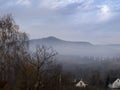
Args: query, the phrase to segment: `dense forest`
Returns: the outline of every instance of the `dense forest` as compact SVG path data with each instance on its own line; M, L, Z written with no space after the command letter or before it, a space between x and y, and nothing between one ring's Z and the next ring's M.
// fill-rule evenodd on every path
M58 57L58 53L54 49L54 48L55 47L51 48L44 46L36 46L36 50L32 52L29 49L29 39L28 35L24 32L19 31L19 27L15 22L11 15L7 15L0 18L0 90L83 90L103 90L108 89L108 84L111 83L118 78L120 78L120 68L118 63L116 62L120 62L118 57L111 60L106 59L108 60L101 61L102 59L97 57L94 61L93 58L91 58L85 57L80 59L82 60L90 63L89 66L87 62L87 64L75 64L76 68L72 69L67 64L60 63L59 64L57 59ZM83 88L76 88L75 85L81 78L82 79L87 82L88 86L89 87ZM76 82L74 81L76 78ZM116 65L116 68L112 68L115 67ZM5 88L7 89L2 89Z

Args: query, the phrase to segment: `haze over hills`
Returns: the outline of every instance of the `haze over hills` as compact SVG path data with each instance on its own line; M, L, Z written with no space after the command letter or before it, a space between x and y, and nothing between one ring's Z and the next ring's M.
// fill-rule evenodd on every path
M76 45L93 45L91 43L87 42L80 42L68 41L62 40L58 38L51 36L49 37L38 39L31 40L29 41L33 43L44 44L48 45L52 44L50 45L57 44L63 44Z
M120 54L120 45L118 44L101 45L95 45L89 42L83 42L77 41L79 42L69 41L61 40L61 39L51 36L49 37L38 39L36 39L30 40L30 46L31 50L35 49L35 46L38 45L44 45L49 47L53 47L60 55L72 55L76 56L74 55L79 56L95 56L106 57L110 57L119 56Z

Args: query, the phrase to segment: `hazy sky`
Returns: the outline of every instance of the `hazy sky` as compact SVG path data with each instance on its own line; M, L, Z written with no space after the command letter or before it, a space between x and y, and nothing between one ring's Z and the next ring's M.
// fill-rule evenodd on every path
M120 43L120 0L0 0L0 14L4 15L4 14L8 13L12 13L13 17L14 17L17 24L20 25L20 29L28 33L31 39L36 38L38 38L50 36L55 36L62 39L66 40L77 41L88 41L92 43L99 44L119 43Z

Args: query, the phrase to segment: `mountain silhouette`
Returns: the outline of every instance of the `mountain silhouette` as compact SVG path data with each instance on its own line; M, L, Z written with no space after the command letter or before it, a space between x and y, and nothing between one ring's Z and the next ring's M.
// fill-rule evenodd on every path
M30 40L30 46L31 50L34 50L36 46L40 45L39 46L45 45L43 46L51 47L56 50L59 54L66 55L71 55L86 56L101 56L105 57L103 56L108 57L119 56L120 54L120 45L118 44L101 45L96 45L92 44L89 42L85 42L77 41L79 42L73 41L67 41L51 36L49 37L42 38L40 39L36 39Z
M34 44L32 43L37 44L49 45L47 46L52 45L59 44L63 44L66 45L64 44L69 45L78 45L82 46L80 45L88 46L86 45L90 46L89 45L91 46L92 44L88 42L81 42L67 41L64 40L51 36L48 37L39 39L36 39L30 40L30 43Z

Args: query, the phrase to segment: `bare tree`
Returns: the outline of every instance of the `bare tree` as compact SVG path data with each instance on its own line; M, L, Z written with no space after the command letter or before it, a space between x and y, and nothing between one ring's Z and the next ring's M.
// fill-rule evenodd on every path
M4 80L10 83L15 80L16 72L14 72L19 70L16 70L16 67L20 59L17 58L20 58L20 55L26 52L27 52L28 44L27 42L28 40L27 34L19 31L19 29L18 24L17 26L11 15L7 15L5 16L0 18L0 59L1 57L0 64L0 70L1 78L0 80L2 81Z
M36 47L36 51L31 54L31 52L29 52L29 39L26 33L22 32L19 31L19 26L17 25L16 24L11 15L6 15L8 16L1 17L0 20L0 82L4 81L8 83L10 87L11 90L15 89L15 90L19 89L20 90L43 90L43 87L46 87L47 90L49 89L49 87L47 87L48 80L52 79L51 81L51 85L53 86L55 83L56 85L55 90L58 88L60 82L61 84L61 68L55 64L55 57L57 53L56 51L51 48L48 48L44 46L39 47L41 46ZM49 75L53 77L51 77L49 79ZM52 88L54 87L51 87L52 90L54 89Z
M49 71L48 66L52 64L51 63L56 59L54 58L57 53L56 51L51 48L48 48L44 46L40 47L39 45L36 49L36 53L35 51L32 55L32 59L30 60L33 60L29 62L32 64L33 64L36 69L36 85L35 83L36 90L40 90L43 86L42 79L43 73L48 72Z

